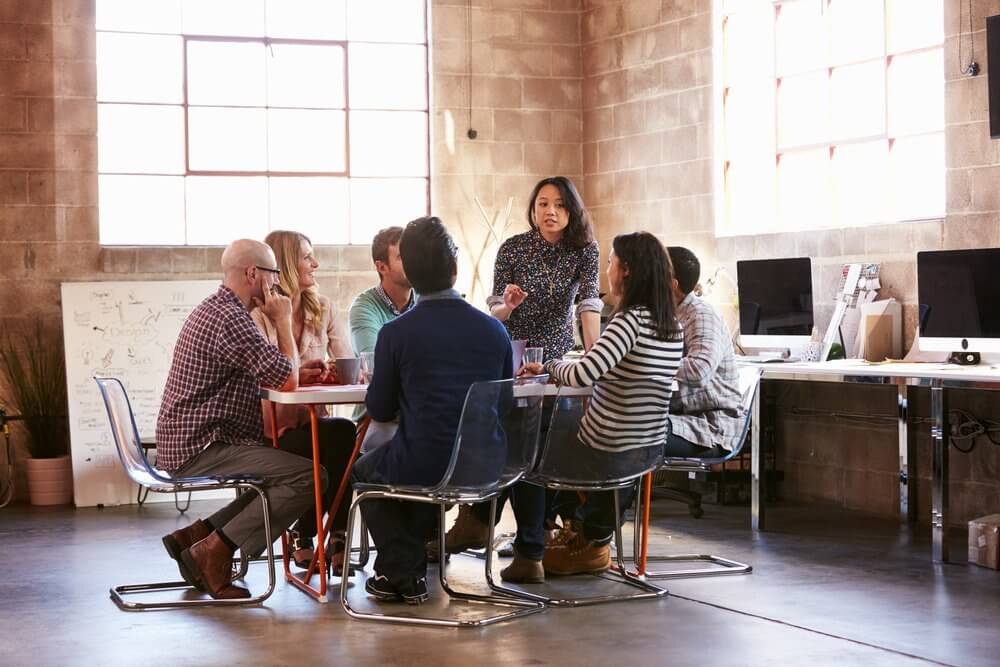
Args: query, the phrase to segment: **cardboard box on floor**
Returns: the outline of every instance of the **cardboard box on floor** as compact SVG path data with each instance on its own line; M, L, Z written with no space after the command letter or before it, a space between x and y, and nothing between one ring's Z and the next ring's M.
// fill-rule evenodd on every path
M969 521L968 556L968 562L1000 571L1000 514L993 514Z

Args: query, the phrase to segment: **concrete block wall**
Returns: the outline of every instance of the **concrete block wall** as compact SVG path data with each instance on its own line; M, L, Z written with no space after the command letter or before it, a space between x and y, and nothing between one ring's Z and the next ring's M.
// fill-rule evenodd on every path
M433 0L434 150L434 211L448 225L462 250L458 286L473 303L485 307L485 299L492 287L492 265L498 245L492 240L476 202L477 198L490 221L496 216L501 224L511 200L508 234L527 230L526 210L531 189L540 178L558 174L569 176L582 189L583 164L581 142L582 129L581 0L475 0L470 13L466 0ZM467 137L470 127L478 133L474 140Z
M541 177L560 172L575 179L592 211L605 255L611 237L626 230L649 229L665 242L688 245L702 256L707 273L719 265L733 269L736 259L807 255L814 257L816 294L831 294L842 262L865 260L882 262L884 293L903 300L908 342L914 329L915 251L1000 245L1000 202L994 180L1000 173L1000 152L988 137L985 75L970 79L959 75L957 42L960 31L968 53L969 23L962 0L945 0L947 214L944 220L819 232L714 238L712 0L473 0L469 15L466 0L432 0L433 174L434 210L450 227L463 251L459 286L476 304L485 302L495 250L475 205L477 197L491 218L513 198L509 233L526 229L524 214L530 187ZM100 248L97 215L94 0L0 0L0 326L19 329L37 315L59 329L59 282L67 280L185 279L217 277L220 248ZM832 503L892 516L896 449L891 426L862 428L856 424L790 415L779 426L780 449L789 480L784 490L788 498ZM998 508L999 447L980 445L971 455L953 454L952 503L956 523ZM375 281L367 246L319 247L322 286L343 315L354 295ZM885 397L833 395L820 386L793 386L780 395L786 408L832 405L845 412L881 411ZM986 70L984 16L1000 13L1000 0L972 2L977 61ZM956 396L955 408L967 404L984 417L996 412L991 396ZM918 462L919 491L924 498L929 475L924 454ZM821 328L828 317L829 305L818 304ZM470 117L478 138L467 139ZM922 435L918 446L925 452L930 445Z
M712 0L648 0L590 1L583 10L583 59L584 81L583 118L584 182L587 202L594 214L604 254L614 236L624 231L647 230L670 244L687 245L710 263L715 255L712 161Z

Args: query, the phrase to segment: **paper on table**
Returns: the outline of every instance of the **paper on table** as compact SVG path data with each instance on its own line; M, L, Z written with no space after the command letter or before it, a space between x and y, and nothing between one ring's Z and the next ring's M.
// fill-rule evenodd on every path
M900 305L894 298L859 305L860 317L858 336L858 356L869 361L880 361L890 358L898 357L902 348L902 317Z

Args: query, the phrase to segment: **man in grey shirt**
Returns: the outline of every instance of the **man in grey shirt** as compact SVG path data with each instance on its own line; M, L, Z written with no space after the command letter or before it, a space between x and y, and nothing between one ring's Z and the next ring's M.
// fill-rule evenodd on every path
M665 448L665 455L701 457L723 455L735 448L742 433L743 411L731 335L721 317L714 308L694 293L700 274L700 264L693 252L686 248L674 246L667 249L674 271L672 290L677 307L676 314L684 333L684 353L676 378L678 389L673 394L670 411L671 432Z

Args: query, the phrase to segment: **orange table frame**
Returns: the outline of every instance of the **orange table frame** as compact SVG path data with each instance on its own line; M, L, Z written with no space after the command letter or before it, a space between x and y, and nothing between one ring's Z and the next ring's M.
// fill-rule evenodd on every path
M306 387L292 392L278 392L266 389L262 391L262 398L266 400L272 423L272 442L274 447L278 448L277 421L277 404L303 405L309 410L312 441L314 496L317 526L316 545L312 561L301 577L291 571L287 531L282 533L283 568L286 580L321 603L328 602L328 579L325 568L319 573L321 563L325 564L326 536L329 532L331 523L350 486L350 477L354 463L357 458L370 421L366 415L359 425L351 455L331 504L327 511L327 519L323 520L323 505L320 478L319 438L317 405L333 405L358 404L364 400L340 400L336 392L327 392L318 387ZM274 398L281 395L306 394L317 394L317 401L311 403L275 401ZM320 574L318 588L309 583L314 574ZM341 386L343 392L359 390L354 386ZM345 554L345 571L349 566L349 554Z

